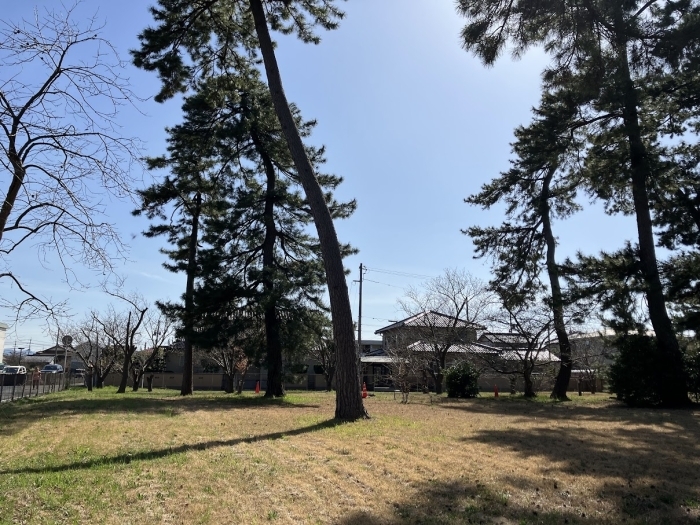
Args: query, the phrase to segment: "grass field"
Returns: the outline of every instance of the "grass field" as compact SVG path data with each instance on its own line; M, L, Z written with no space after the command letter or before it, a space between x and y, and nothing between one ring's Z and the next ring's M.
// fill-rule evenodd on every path
M627 409L602 394L585 396L566 403L487 397L462 402L414 394L409 405L400 405L387 393L365 400L372 419L350 424L334 423L334 395L325 393L291 393L283 401L203 392L184 400L171 391L117 395L112 388L90 393L77 390L0 406L0 523L216 524L309 523L369 524L434 523L558 524L567 523L700 523L700 409L672 411Z

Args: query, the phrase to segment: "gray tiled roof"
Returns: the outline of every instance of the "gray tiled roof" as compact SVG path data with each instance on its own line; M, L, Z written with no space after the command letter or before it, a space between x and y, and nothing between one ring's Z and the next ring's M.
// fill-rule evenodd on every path
M427 327L450 328L454 327L463 328L470 328L478 330L484 329L483 326L461 319L434 311L425 311L392 324L377 330L374 334L380 334L384 332L403 327Z

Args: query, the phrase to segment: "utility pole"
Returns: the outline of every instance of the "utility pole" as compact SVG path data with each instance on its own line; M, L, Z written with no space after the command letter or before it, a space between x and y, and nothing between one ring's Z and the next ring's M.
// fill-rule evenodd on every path
M358 324L358 357L362 352L362 293L363 275L366 269L361 262L359 268L360 272L359 285L359 301Z

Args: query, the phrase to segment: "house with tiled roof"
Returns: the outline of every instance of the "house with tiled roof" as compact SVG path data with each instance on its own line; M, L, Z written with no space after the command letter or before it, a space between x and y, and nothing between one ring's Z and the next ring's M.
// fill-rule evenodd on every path
M484 327L472 322L435 311L424 311L379 329L374 333L382 336L383 346L385 350L390 346L398 341L411 342L428 339L433 340L439 340L447 344L456 344L476 341L477 331L486 329Z
M480 387L491 389L497 384L500 388L510 387L513 373L500 374L492 369L496 363L501 370L516 370L525 360L529 360L535 373L551 369L559 363L559 358L550 351L550 343L534 350L525 335L508 332L488 332L484 326L435 311L425 311L379 329L375 333L382 336L383 344L383 351L361 356L363 379L370 386L389 384L390 369L392 362L392 346L404 346L408 352L424 355L427 366L442 352L446 367L461 360L469 360L483 370ZM432 383L428 373L416 380L430 387Z

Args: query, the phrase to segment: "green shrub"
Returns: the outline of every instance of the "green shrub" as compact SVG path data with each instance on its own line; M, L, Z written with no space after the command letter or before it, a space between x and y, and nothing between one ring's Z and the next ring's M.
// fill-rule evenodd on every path
M688 379L688 390L692 397L696 402L700 402L700 351L696 348L686 350L684 358L686 371Z
M664 371L667 367L664 357L658 348L655 338L643 335L633 334L618 337L612 344L619 352L615 361L610 368L610 391L616 394L617 398L632 406L655 406L661 404L662 399Z
M448 369L445 375L447 395L451 398L472 398L479 395L478 380L480 373L471 363L464 361Z

